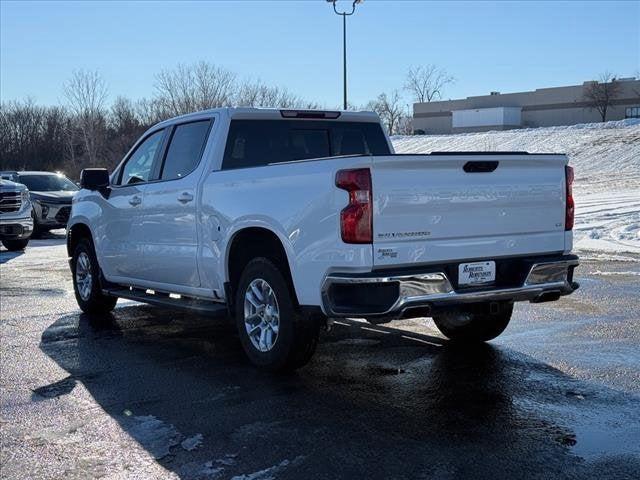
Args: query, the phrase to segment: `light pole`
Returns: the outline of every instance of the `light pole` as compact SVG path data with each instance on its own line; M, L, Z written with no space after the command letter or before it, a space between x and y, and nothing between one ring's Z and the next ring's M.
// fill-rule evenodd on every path
M348 106L347 101L347 71L346 48L346 17L354 14L355 10L357 4L362 3L363 0L354 0L352 4L352 8L350 12L346 11L341 12L337 10L336 4L336 0L327 0L327 2L332 4L334 11L337 15L341 15L343 19L343 83L344 105L344 110L347 110Z

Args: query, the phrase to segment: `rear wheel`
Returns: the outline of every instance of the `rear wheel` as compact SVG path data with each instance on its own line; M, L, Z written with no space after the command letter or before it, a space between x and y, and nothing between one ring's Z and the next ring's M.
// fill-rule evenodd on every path
M292 291L280 269L271 260L260 257L249 262L241 275L236 292L235 311L237 328L243 348L252 363L261 368L273 371L291 371L305 365L310 359L315 351L319 335L320 323L317 319L305 316L296 308Z
M29 241L28 237L27 239L15 240L2 240L2 244L10 251L17 251L24 250L26 247Z
M74 291L77 302L83 312L93 314L101 314L109 312L115 307L118 298L103 294L100 285L100 270L92 243L88 238L82 238L78 243L74 251L71 264L72 268Z
M441 312L433 316L434 322L440 331L451 340L459 342L484 342L495 338L501 334L509 324L513 310L513 303L507 302L495 304L493 313L489 304L473 305Z

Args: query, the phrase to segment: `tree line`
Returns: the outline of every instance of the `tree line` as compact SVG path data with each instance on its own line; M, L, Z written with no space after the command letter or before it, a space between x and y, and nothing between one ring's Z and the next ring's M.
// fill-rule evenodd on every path
M148 128L158 122L171 117L205 109L230 106L265 107L309 109L326 108L323 104L297 96L284 87L268 85L260 80L240 80L235 73L208 62L200 62L161 71L155 77L153 96L136 100L120 96L108 105L108 86L98 72L76 71L62 86L63 106L40 106L32 98L2 102L0 106L0 170L38 170L63 171L72 178L77 178L82 168L100 166L114 168L134 142ZM413 101L430 101L440 98L443 89L455 80L443 70L431 65L409 69L404 87L389 93L382 93L375 99L363 106L349 106L354 109L376 110L389 134L411 134L411 113L404 93L408 93Z

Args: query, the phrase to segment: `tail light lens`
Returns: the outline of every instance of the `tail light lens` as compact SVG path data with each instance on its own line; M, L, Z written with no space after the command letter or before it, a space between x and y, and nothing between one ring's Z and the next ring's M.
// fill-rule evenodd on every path
M575 203L573 197L572 191L572 187L574 180L574 169L570 166L565 166L566 190L566 205L565 226L565 230L568 231L573 229L575 216Z
M340 213L341 236L344 243L361 244L372 243L372 185L370 172L369 168L359 169L341 170L336 173L336 186L341 189L346 190L349 194L349 204Z

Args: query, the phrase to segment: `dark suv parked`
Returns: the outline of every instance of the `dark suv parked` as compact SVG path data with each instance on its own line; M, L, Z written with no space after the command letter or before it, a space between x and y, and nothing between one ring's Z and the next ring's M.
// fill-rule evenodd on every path
M33 207L32 212L34 224L34 235L53 229L66 227L71 209L72 197L80 189L76 184L61 174L39 171L24 171L20 172L2 172L2 177L27 186Z

